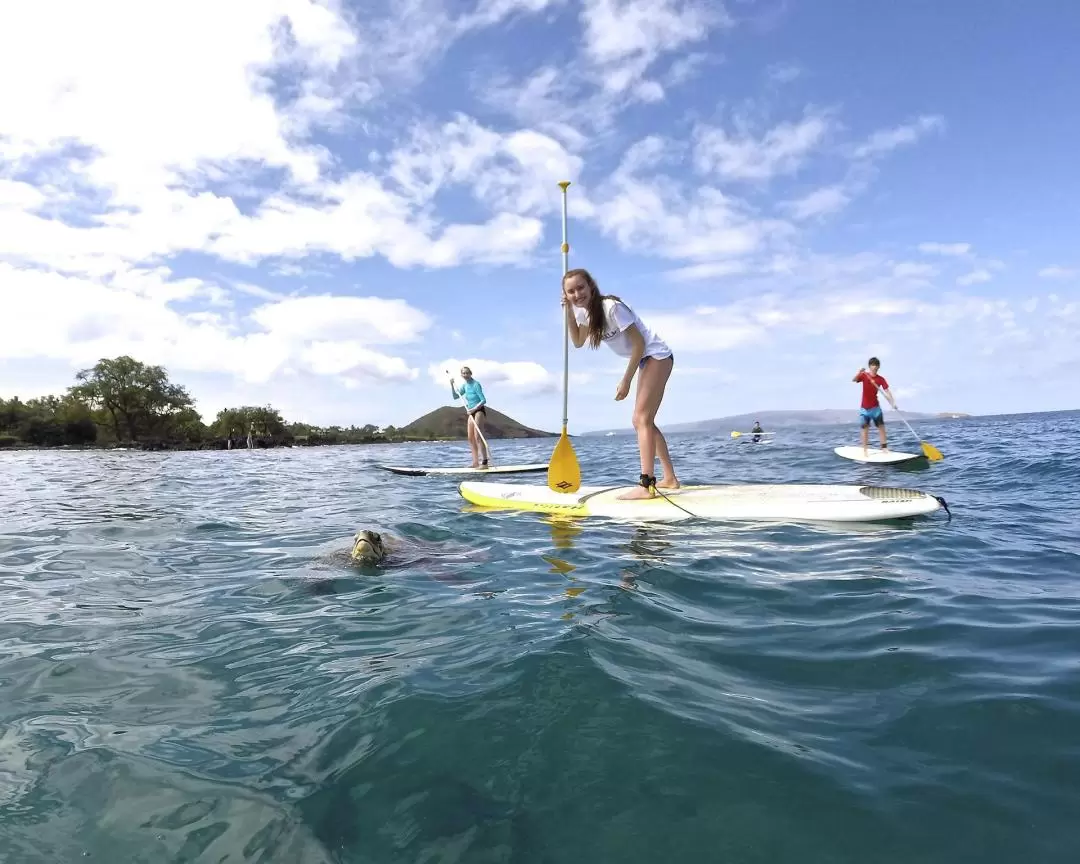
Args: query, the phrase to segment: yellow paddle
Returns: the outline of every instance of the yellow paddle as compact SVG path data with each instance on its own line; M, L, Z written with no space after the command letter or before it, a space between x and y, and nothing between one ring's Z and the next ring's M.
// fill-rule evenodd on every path
M557 492L570 493L576 492L581 486L580 467L576 455L567 433L568 417L568 355L569 333L564 319L563 325L564 335L563 415L561 434L550 459L547 476L549 488ZM560 181L559 185L562 191L562 221L563 239L562 248L564 278L568 268L568 259L569 245L567 241L567 188L571 181Z
M911 433L920 443L922 452L927 459L931 461L939 461L944 458L942 453L930 443L921 440L917 433L915 432L896 406L892 403L893 410L894 410ZM877 385L880 392L880 385Z

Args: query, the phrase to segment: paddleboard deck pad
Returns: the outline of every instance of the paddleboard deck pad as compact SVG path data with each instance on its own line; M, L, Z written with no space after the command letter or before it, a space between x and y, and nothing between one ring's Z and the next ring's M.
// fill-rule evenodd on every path
M865 452L860 444L852 446L838 446L833 450L839 456L863 463L874 464L894 464L926 458L920 453L915 454L889 450L883 450L878 447L869 447Z
M482 468L474 468L470 466L427 467L376 465L381 469L404 476L497 474L539 472L548 470L548 463L537 463L520 465L499 465Z
M466 481L459 484L459 494L469 502L479 507L553 513L566 516L603 517L633 521L674 521L696 518L713 520L807 522L873 522L927 515L946 505L942 499L918 490L892 487L810 484L768 484L688 486L646 499L623 500L618 497L636 486L582 486L575 494L558 493L545 486L479 481Z

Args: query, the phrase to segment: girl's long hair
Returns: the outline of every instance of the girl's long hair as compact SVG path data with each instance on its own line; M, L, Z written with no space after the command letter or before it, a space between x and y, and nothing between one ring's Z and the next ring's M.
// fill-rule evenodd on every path
M602 341L604 322L603 299L612 299L621 303L621 298L614 294L602 295L595 280L585 268L575 268L567 271L563 278L563 286L566 280L574 276L581 276L591 290L586 309L588 316L588 342L593 349L597 349Z

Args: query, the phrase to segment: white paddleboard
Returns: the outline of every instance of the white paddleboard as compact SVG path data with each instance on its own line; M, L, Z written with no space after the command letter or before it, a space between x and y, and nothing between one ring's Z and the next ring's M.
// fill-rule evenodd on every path
M459 493L470 503L482 507L556 513L568 516L595 516L636 521L677 521L694 517L719 520L838 522L869 522L911 517L931 513L943 506L938 498L922 491L900 488L850 485L770 484L688 486L677 490L661 490L666 498L659 494L650 499L622 500L618 497L635 486L583 486L574 494L557 493L546 486L479 481L466 481L459 484Z
M922 453L917 454L888 450L882 450L878 447L869 447L865 452L860 444L852 446L839 446L833 449L837 455L859 462L877 464L894 464L924 458Z
M400 466L379 465L375 466L396 474L409 476L495 474L540 472L548 469L548 463L536 463L519 465L498 465L485 468L474 468L470 466L432 467Z

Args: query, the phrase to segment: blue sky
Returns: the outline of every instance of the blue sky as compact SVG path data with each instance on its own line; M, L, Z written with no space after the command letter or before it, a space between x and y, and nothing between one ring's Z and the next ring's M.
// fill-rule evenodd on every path
M33 3L0 7L0 80L20 82L0 91L0 396L62 393L78 369L123 352L164 367L194 395L205 420L231 404L273 404L289 418L318 423L400 425L450 400L443 370L469 362L493 406L531 425L557 431L561 420L560 180L569 179L570 266L588 266L605 290L621 295L673 346L677 358L660 423L780 408L858 407L852 374L876 353L903 409L987 413L1075 408L1080 288L1076 155L1079 7L1074 3L882 4L796 0L402 0L394 2L169 2ZM632 402L613 401L624 364L609 351L570 350L570 431L629 425Z

